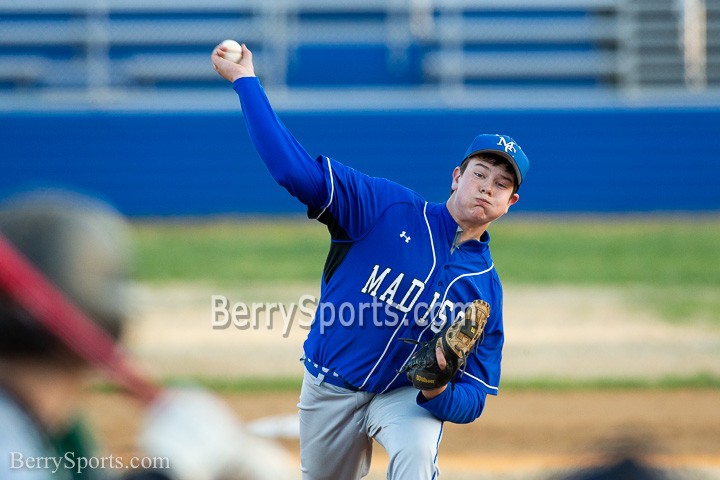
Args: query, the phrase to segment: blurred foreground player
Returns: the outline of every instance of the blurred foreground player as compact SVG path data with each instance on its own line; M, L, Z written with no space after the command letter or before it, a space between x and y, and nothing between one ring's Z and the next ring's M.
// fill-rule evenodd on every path
M332 242L322 275L320 301L304 347L305 375L299 401L301 459L304 479L357 479L369 473L373 438L385 448L389 457L387 479L428 480L438 477L437 457L444 422L470 423L482 414L487 394L498 394L503 341L502 288L490 254L488 226L506 213L519 199L517 191L529 167L528 159L512 137L492 134L478 135L448 174L451 191L448 201L441 203L426 202L419 194L386 179L370 177L326 156L311 157L276 116L255 74L250 50L244 45L239 64L225 60L225 47L217 46L210 59L217 72L233 84L240 101L250 137L274 179L307 207L308 216L326 225ZM444 346L462 337L456 332L469 333L466 348L453 360ZM458 357L464 364L462 375L457 374ZM479 328L466 323L471 317Z
M149 406L139 442L146 455L164 459L153 471L128 470L131 460L97 452L89 434L81 424L82 396L93 367L74 350L43 327L5 291L0 292L0 480L118 478L190 480L239 479L273 479L294 478L296 470L278 448L246 434L230 411L217 399L198 389L161 393ZM0 234L94 323L116 340L120 335L127 319L130 254L126 224L118 214L105 204L83 196L59 192L25 194L5 202L0 208ZM10 264L0 259L0 267L5 268Z

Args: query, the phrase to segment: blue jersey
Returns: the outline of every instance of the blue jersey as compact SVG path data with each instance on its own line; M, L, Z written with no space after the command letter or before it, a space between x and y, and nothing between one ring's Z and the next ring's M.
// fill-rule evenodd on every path
M397 372L418 347L401 339L428 340L450 322L473 300L482 299L490 304L490 315L478 348L469 356L466 368L453 388L430 400L418 394L418 403L442 420L463 424L474 420L482 411L486 394L497 394L503 341L502 290L489 250L489 235L486 231L481 238L453 245L459 228L444 204L427 202L418 194L387 179L370 177L325 156L312 158L283 125L273 111L257 78L242 78L234 82L252 141L276 181L308 207L308 215L326 225L331 235L331 247L323 271L319 303L304 349L309 360L338 374L348 383L364 391L379 393L410 384L406 376Z

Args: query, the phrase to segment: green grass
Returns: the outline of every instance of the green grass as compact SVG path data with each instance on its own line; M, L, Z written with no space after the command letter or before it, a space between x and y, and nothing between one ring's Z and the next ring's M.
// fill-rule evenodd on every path
M505 390L566 391L589 390L637 390L660 389L664 390L681 389L720 389L720 377L706 373L701 373L696 375L680 376L668 376L655 379L633 378L562 379L542 378L536 378L529 380L519 380L503 381L501 388ZM233 379L209 378L198 378L190 380L190 384L198 384L214 391L223 392L298 392L303 380L299 377L278 377L276 378L237 378ZM163 384L170 385L181 385L189 382L182 379L167 379Z
M244 219L246 220L188 223L176 222L138 223L134 225L136 244L136 279L143 281L155 282L204 280L222 284L241 284L254 282L312 280L318 281L329 243L327 232L323 226L314 222L295 219Z
M690 389L720 389L720 377L707 373L700 373L695 375L683 376L667 376L656 379L634 378L613 378L579 379L535 378L527 380L518 380L502 381L501 390L531 390L535 391L542 390L548 391L609 390L645 390L654 389L667 390Z
M720 286L720 219L685 220L677 218L662 219L653 217L560 220L554 219L539 219L520 221L502 220L491 229L493 257L504 280L519 283L559 283L580 285L621 285L640 284L658 286Z
M537 378L526 380L517 380L503 381L501 391L575 391L586 390L603 391L626 390L648 390L709 389L720 389L720 377L710 374L702 373L688 376L668 376L657 379L629 378L564 379L552 378ZM174 377L164 379L161 384L169 387L198 386L220 393L265 393L298 392L302 383L302 378L298 376L255 378L248 377L232 378L197 377L187 378ZM95 385L95 389L102 392L117 392L119 387L107 382L100 382Z
M209 377L195 378L167 378L162 383L167 386L198 385L216 392L266 393L269 392L299 392L302 384L302 377L289 377L280 377L258 378L250 377L228 378L213 378Z
M720 286L720 220L651 219L580 219L564 221L556 219L502 220L491 228L493 257L504 282L535 284L627 285L636 284L659 286ZM329 244L328 235L324 227L314 222L291 219L262 218L230 221L197 223L137 223L134 228L138 256L136 278L146 281L191 281L201 279L239 283L257 281L318 280Z

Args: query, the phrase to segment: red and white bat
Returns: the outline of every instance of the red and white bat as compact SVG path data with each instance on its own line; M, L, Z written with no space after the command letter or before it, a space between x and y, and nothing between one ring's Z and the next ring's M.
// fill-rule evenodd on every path
M159 388L137 372L130 364L126 355L114 339L89 318L76 306L21 253L5 238L0 234L0 290L6 294L10 300L22 308L73 351L91 364L105 371L110 378L145 404L151 403L159 394Z
M130 365L127 357L114 340L70 301L4 237L0 234L0 290L8 295L9 299L23 308L83 359L104 370L108 376L148 407L149 413L140 438L141 447L151 456L170 459L178 478L188 479L207 478L226 478L229 471L260 480L282 480L295 478L297 469L294 459L281 447L270 441L256 438L244 431L231 410L216 398L200 390L190 390L167 395L141 375Z

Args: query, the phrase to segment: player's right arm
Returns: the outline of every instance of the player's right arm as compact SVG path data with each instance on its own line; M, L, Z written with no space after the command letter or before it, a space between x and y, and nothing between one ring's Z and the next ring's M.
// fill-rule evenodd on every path
M308 207L308 214L326 224L335 224L344 230L344 238L352 240L359 238L373 225L379 213L393 203L414 201L417 195L407 189L385 179L370 177L326 157L312 158L280 120L273 110L259 80L255 77L251 51L242 44L242 58L238 64L222 58L224 47L218 45L210 58L219 74L232 83L239 96L248 132L255 148L275 180Z
M222 77L231 82L239 97L247 128L254 146L276 182L285 188L302 202L310 207L320 207L326 202L327 192L323 170L319 162L315 161L282 123L273 110L259 81L255 76L251 52L243 43L242 48L242 57L239 64L223 59L224 47L219 46L214 49L211 59L214 67Z

